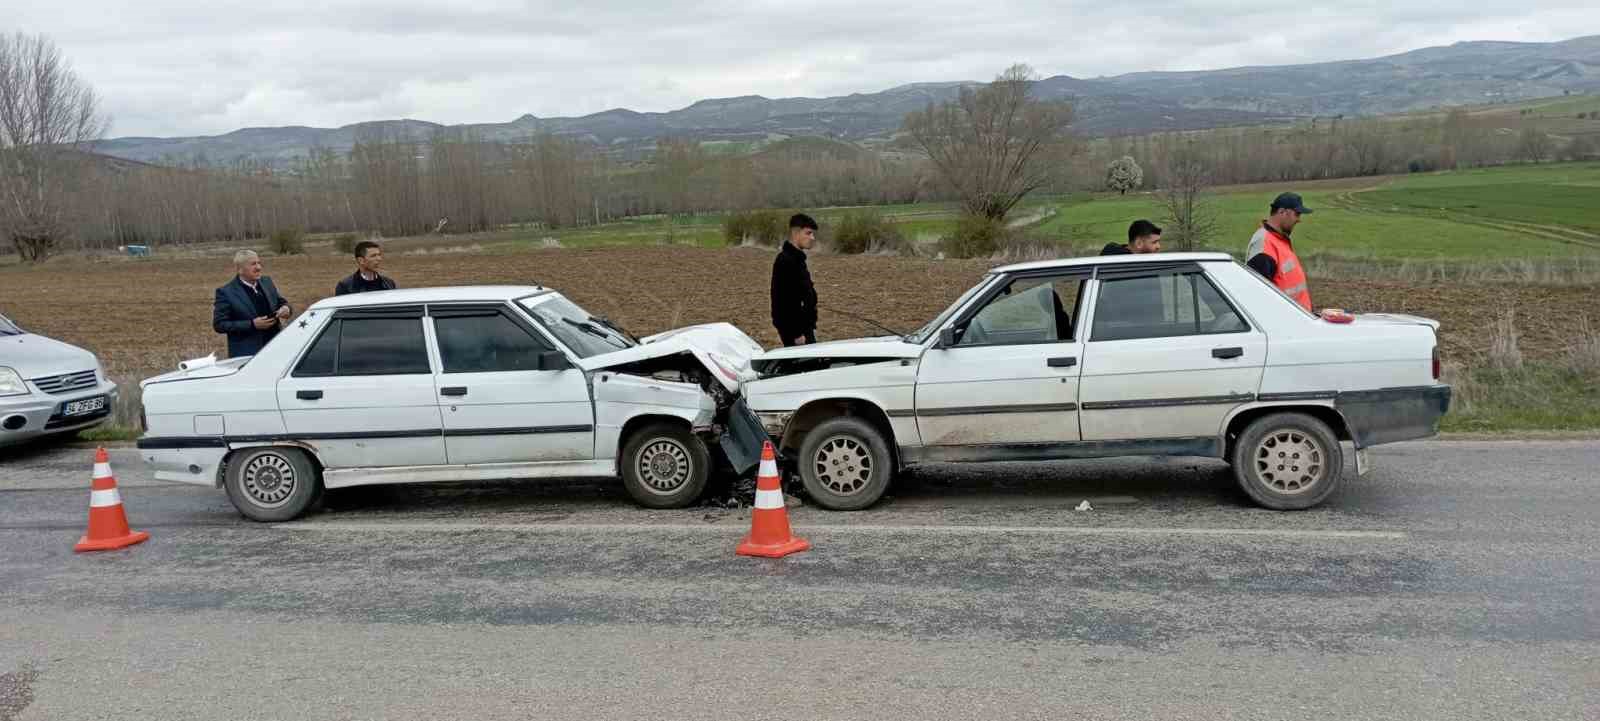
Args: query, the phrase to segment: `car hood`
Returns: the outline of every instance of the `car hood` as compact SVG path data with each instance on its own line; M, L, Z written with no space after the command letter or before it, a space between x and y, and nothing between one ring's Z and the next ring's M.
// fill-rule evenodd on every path
M749 361L764 350L759 344L732 324L724 322L692 326L641 338L641 344L630 348L578 360L578 365L586 371L593 371L640 361L689 352L728 390L737 391L743 381L756 378Z
M906 342L899 336L878 337L831 341L777 349L761 354L755 360L759 362L798 359L821 358L839 359L850 358L919 358L924 351L923 346Z
M98 369L98 361L92 353L84 349L40 335L26 333L21 335L0 337L0 366L12 368L25 379L31 379Z
M175 371L145 379L141 383L141 388L158 383L220 377L234 374L250 360L251 356L247 356L217 361L212 355L202 359L191 359L180 364L180 369Z

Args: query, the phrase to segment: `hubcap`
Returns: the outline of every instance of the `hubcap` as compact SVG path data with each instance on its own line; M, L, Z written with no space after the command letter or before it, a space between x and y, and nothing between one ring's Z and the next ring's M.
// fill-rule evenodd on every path
M873 464L872 457L867 447L855 438L847 436L835 436L824 441L818 448L814 456L814 469L817 480L832 493L843 496L856 494L867 486L873 475Z
M1274 432L1263 439L1258 445L1255 455L1256 470L1263 483L1278 493L1291 495L1303 493L1316 486L1321 479L1326 466L1325 451L1317 440L1305 433L1293 429Z
M647 489L654 493L665 495L676 491L689 481L692 470L692 465L687 449L677 442L669 440L657 440L645 446L638 455L636 460L638 475Z
M244 468L242 474L244 491L254 504L267 508L274 508L286 503L296 488L298 481L292 464L282 456L274 454L265 454L253 458Z

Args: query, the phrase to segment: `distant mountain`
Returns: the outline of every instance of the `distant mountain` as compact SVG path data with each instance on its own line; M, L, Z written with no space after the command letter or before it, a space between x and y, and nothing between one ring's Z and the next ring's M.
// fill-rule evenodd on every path
M1314 115L1371 115L1450 105L1531 99L1567 93L1600 91L1600 35L1553 43L1467 42L1367 60L1185 72L1143 72L1093 79L1056 76L1041 81L1034 90L1039 97L1074 100L1077 112L1076 131L1089 137L1281 122ZM768 98L756 96L710 99L670 112L642 113L620 108L580 117L538 118L528 114L509 122L457 126L485 139L515 141L543 131L584 140L626 157L640 157L660 136L685 136L705 140L763 141L789 136L816 136L868 142L890 138L907 113L954 96L969 81L914 83L874 93L824 98ZM108 155L142 162L228 162L245 157L285 164L317 147L346 151L364 132L422 140L447 126L410 119L361 123L332 129L303 127L250 128L212 137L164 138L126 137L102 141L95 150Z

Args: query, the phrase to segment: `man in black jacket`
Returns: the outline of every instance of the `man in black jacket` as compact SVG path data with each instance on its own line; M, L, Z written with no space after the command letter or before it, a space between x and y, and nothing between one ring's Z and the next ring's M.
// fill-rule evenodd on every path
M392 290L398 286L391 278L384 276L379 272L383 259L382 247L374 241L361 241L354 246L354 255L358 268L354 274L341 280L336 286L335 295L375 291Z
M789 224L789 237L774 261L771 282L771 307L772 321L785 346L816 343L817 295L807 265L806 251L813 246L818 224L807 214L797 214L791 217Z
M1128 241L1126 245L1111 243L1106 245L1100 255L1139 254L1161 252L1161 229L1148 220L1141 219L1133 222L1128 229Z
M240 250L234 257L237 273L233 280L214 291L213 330L228 337L228 355L233 358L256 355L276 334L292 315L291 306L278 292L270 278L264 276L260 258L254 251Z

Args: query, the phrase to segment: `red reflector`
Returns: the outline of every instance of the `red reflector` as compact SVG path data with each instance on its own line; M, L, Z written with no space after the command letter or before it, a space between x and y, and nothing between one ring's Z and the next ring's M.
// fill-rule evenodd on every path
M1321 317L1328 322L1345 324L1353 322L1355 316L1341 309L1330 308L1321 310Z
M1436 345L1432 351L1432 376L1434 380L1438 380L1441 376L1442 366L1440 354Z

